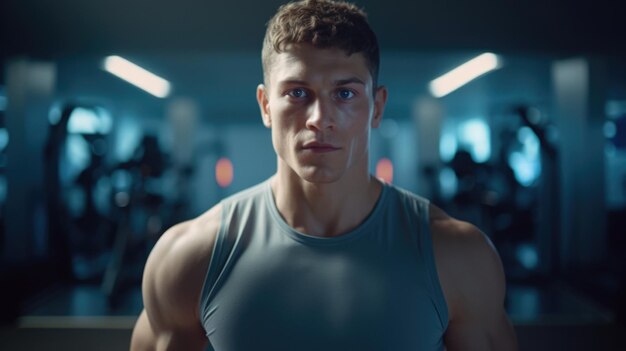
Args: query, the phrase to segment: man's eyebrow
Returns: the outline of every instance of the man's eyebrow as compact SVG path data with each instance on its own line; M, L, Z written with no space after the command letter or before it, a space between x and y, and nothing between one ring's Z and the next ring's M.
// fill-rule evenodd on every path
M335 80L334 83L335 86L339 86L351 84L358 84L365 85L364 81L356 77L350 77L352 78L341 79ZM308 85L308 82L304 80L293 78L287 78L279 82L280 84L297 85Z
M306 85L308 84L306 81L294 78L287 78L283 80L282 79L279 83L281 84L294 85Z
M339 86L351 84L358 84L365 85L365 82L364 82L360 79L356 77L352 77L350 78L337 80L334 82L336 86Z

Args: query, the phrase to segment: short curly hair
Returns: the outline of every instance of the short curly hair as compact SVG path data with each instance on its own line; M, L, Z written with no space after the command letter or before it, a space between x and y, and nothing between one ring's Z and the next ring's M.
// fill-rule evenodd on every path
M262 59L264 78L267 84L273 56L284 51L287 45L307 43L319 48L339 48L349 55L362 52L376 88L377 82L380 59L378 42L375 34L368 23L366 13L353 4L341 1L323 0L303 0L282 5L268 23L262 50Z

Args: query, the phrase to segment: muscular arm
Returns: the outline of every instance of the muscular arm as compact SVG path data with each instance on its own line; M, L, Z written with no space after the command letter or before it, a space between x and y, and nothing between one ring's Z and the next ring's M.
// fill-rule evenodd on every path
M200 295L205 275L207 271L219 223L219 208L214 208L197 219L174 226L161 237L150 254L145 267L142 288L144 310L139 317L134 329L131 342L131 351L204 350L208 342L200 323L199 312Z
M517 350L517 343L514 330L504 310L505 286L505 277L500 259L495 249L487 237L475 227L470 224L455 220L436 210L435 215L440 214L439 218L432 221L433 237L436 261L441 283L448 304L449 316L449 323L444 340L448 351L465 350L469 351L476 350L488 351L493 350Z

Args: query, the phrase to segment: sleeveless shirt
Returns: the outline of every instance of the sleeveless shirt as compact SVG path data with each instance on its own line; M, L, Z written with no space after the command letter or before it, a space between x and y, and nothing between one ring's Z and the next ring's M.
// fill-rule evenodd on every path
M200 318L211 345L217 351L294 350L411 350L420 351L443 350L443 338L448 322L448 311L436 271L429 223L428 200L393 185L385 184L374 208L365 220L350 232L334 237L310 236L295 230L286 223L276 208L269 180L223 200L221 222L201 295Z

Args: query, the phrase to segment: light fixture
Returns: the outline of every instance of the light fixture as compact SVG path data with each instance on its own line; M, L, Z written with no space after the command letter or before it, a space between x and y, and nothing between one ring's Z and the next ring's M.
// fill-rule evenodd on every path
M168 96L171 90L171 84L166 80L129 61L119 56L107 56L104 61L104 70L114 75L159 98L164 98Z
M498 56L492 53L483 53L434 80L430 82L429 89L432 95L438 98L445 96L476 78L501 66L500 60Z
M231 185L234 177L234 168L232 163L229 158L223 157L217 161L215 169L215 174L217 182L220 187L225 188Z
M378 161L376 168L376 177L380 180L386 183L392 183L394 170L393 169L393 164L391 160L387 158L383 158Z

